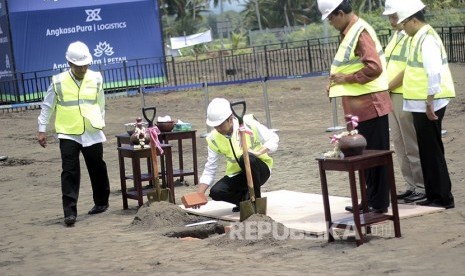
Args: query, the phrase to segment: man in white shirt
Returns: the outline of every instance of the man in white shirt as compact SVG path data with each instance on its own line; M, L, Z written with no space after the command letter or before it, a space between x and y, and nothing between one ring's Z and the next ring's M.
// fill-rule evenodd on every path
M407 203L411 203L422 200L426 198L421 164L418 147L417 138L413 121L412 113L403 110L403 92L404 90L402 82L407 61L411 38L405 32L402 28L402 24L398 24L397 8L403 5L402 0L387 0L385 3L385 10L382 14L387 16L394 32L384 51L386 56L387 65L386 69L389 82L389 88L393 109L389 116L390 135L395 148L396 155L405 184L406 190L397 195L397 199L402 199Z
M100 73L88 70L92 57L87 46L81 42L77 41L69 45L66 55L70 69L54 76L42 104L42 109L38 119L39 130L37 138L40 145L45 148L47 144L46 128L53 113L56 112L55 121L55 130L58 136L62 162L61 184L64 215L64 222L66 226L72 226L76 223L77 211L77 206L80 184L80 165L79 156L82 152L92 184L94 207L87 213L91 215L107 211L110 189L106 163L103 159L103 143L107 140L102 130L105 125L104 119L105 115L105 98L103 88L103 80Z
M401 5L397 11L399 20L407 34L412 37L411 45L403 80L404 94L404 100L403 109L412 113L418 142L426 195L426 200L417 203L418 205L443 207L447 209L455 207L454 198L451 192L451 184L442 141L442 122L449 100L455 97L455 89L447 59L447 55L441 39L432 27L425 22L424 9L425 5L419 0L412 0Z

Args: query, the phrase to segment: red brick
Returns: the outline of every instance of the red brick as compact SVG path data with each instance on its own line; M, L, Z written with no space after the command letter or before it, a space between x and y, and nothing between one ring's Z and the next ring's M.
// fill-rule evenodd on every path
M207 204L208 200L205 194L203 193L191 193L181 197L181 200L185 208L191 208L195 206L199 206Z

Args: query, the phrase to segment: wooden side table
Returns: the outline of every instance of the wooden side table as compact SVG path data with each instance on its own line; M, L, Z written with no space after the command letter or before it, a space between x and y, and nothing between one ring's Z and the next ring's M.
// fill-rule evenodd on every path
M180 181L184 181L184 176L193 175L194 177L194 184L197 185L198 183L198 174L197 159L196 136L196 130L192 130L188 131L182 131L162 132L159 136L160 142L167 144L172 140L178 140L178 148L179 170L173 170L173 177L180 177ZM182 140L190 138L192 147L192 158L193 162L191 171L184 168L183 153L183 149ZM163 161L162 164L163 167Z
M128 209L128 198L137 200L139 207L143 205L143 198L151 189L144 189L142 185L142 181L152 181L154 176L153 176L151 168L151 151L150 147L139 149L127 144L119 144L117 149L119 162L121 187L123 203L123 209ZM162 148L166 157L166 179L167 185L171 191L172 202L175 202L174 186L172 164L171 144L162 144ZM126 171L124 158L127 158L131 159L132 167L132 175L126 175ZM140 160L144 158L147 158L148 172L143 174L141 171ZM134 184L134 190L128 192L126 182L128 179L132 179Z
M322 192L325 216L327 227L328 242L334 242L333 228L353 229L355 225L356 242L357 246L363 244L364 238L361 229L365 226L366 233L370 233L370 225L392 219L394 226L395 237L401 237L401 233L398 210L392 155L393 151L385 150L365 150L362 155L348 157L340 159L336 158L317 158L319 168ZM364 204L364 211L368 210L366 195L366 186L364 170L378 166L387 166L389 180L392 215L386 214L368 213L360 214L359 212L357 191L355 175L355 171L359 171L359 177L361 197ZM345 171L349 173L349 184L352 202L353 212L353 218L349 218L336 221L332 221L329 200L326 171Z
M191 131L168 132L161 132L158 136L160 143L168 144L173 140L177 140L179 165L179 169L173 169L173 177L180 177L180 181L184 181L184 176L193 175L194 177L194 184L197 185L198 183L198 173L197 158L196 135L196 130L189 130ZM184 168L183 151L183 145L182 141L186 139L190 139L192 148L192 158L193 162L191 171ZM122 144L130 144L130 136L126 133L124 134L116 135L118 147ZM165 164L162 157L161 168L162 174L165 170ZM163 183L164 187L166 185L164 181Z

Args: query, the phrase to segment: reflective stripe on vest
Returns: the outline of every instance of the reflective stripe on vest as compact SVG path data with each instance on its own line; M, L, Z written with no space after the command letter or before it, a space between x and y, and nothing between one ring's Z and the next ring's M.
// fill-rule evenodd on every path
M405 70L407 62L408 54L408 50L410 45L411 39L409 36L402 32L396 31L390 40L385 50L387 63L387 67L388 81L390 82L398 75ZM402 84L390 92L402 94L403 92L403 88Z
M207 142L210 149L217 153L225 156L226 160L226 175L233 175L239 173L241 169L236 160L234 154L235 153L238 159L242 156L242 147L237 139L231 138L231 141L234 148L234 153L231 148L230 139L229 139L214 129L207 138ZM249 148L253 150L259 150L262 146L258 138L258 131L256 127L246 124L252 131L253 135L246 134L246 140ZM267 154L263 154L258 157L271 169L273 165L273 159ZM237 129L233 132L231 137L240 137Z
M451 98L455 97L455 89L450 70L448 64L446 51L439 36L430 25L425 25L413 36L412 40L403 82L403 87L404 91L403 95L404 99L411 100L426 100L428 93L428 78L423 65L423 60L422 45L427 35L431 35L437 42L441 48L442 67L441 72L441 91L433 97L436 99L445 98Z
M362 19L359 18L355 24L350 29L344 38L339 47L331 67L330 73L333 74L340 73L349 75L361 70L364 66L359 57L355 55L355 50L361 33L366 30L374 42L379 56L380 58L383 70L380 76L374 80L365 84L349 83L331 85L329 95L330 97L349 96L358 96L375 92L387 90L388 88L388 83L386 70L386 62L382 48L382 46L378 39L374 30L371 26Z
M102 79L100 73L88 70L82 82L80 87L76 84L69 71L53 76L52 80L57 99L55 124L56 132L59 133L78 135L84 133L87 119L89 124L96 129L102 129L105 125L97 99L97 94L102 86Z

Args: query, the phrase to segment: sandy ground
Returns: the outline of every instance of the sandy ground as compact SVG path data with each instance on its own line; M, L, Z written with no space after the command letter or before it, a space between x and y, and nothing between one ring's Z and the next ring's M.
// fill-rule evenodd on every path
M121 197L115 135L124 133L123 123L131 122L141 115L141 97L108 98L107 105L107 126L105 130L108 140L105 144L104 151L111 183L110 207L107 212L92 216L86 214L93 205L90 185L85 165L82 161L82 180L76 227L66 228L63 224L60 185L60 159L58 145L50 131L49 146L43 150L36 141L38 109L0 114L0 155L8 155L9 159L0 163L0 201L2 207L0 221L0 275L209 275L214 274L237 275L251 274L258 275L349 275L360 274L435 275L446 272L451 275L463 274L465 249L464 220L465 203L463 134L465 117L464 65L452 65L456 85L457 97L448 107L443 125L447 132L444 141L449 169L453 184L456 208L439 213L401 220L402 238L394 238L392 224L388 223L373 235L369 235L364 246L356 247L353 239L341 240L329 244L323 239L297 239L278 240L268 236L258 240L233 240L219 231L221 225L211 225L198 228L209 233L206 238L195 240L178 239L185 224L206 219L189 216L175 205L157 204L139 209L135 200L129 200L129 210L123 210ZM325 77L269 82L268 87L272 127L278 129L281 140L279 150L273 154L275 165L271 179L264 187L265 191L284 189L310 193L321 193L316 158L330 149L327 128L333 126L331 106L324 93ZM207 131L205 124L205 91L200 90L146 95L145 106L156 105L159 115L167 115L191 123L197 131L198 163L201 172L206 156L206 141L199 136ZM258 83L237 86L210 87L208 97L222 96L232 100L245 98L249 111L266 123L262 86ZM328 175L331 195L349 196L347 174L334 172ZM177 203L183 194L194 191L193 177L189 176L176 189ZM397 188L402 191L404 184L395 160ZM258 217L258 220L269 221L269 217ZM189 147L185 146L186 156L190 156ZM342 122L342 112L339 107L339 117Z

